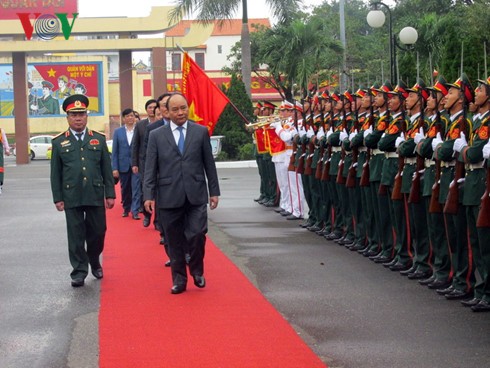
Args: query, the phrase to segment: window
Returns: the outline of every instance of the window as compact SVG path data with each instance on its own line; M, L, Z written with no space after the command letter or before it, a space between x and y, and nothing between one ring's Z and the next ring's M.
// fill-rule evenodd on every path
M198 65L201 69L205 70L205 54L203 53L196 53L195 56L195 60Z
M172 54L172 70L175 71L181 70L181 54L177 53L173 53L175 54Z
M218 54L222 54L222 45L218 45Z

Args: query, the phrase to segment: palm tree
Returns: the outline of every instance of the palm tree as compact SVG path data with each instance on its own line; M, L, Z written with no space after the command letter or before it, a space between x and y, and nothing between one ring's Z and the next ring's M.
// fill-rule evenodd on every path
M250 96L251 76L251 61L250 38L248 22L247 0L175 0L176 7L171 13L172 20L179 20L186 15L197 13L197 19L206 23L216 20L220 21L219 25L222 25L226 20L230 20L237 12L241 2L243 15L242 20L241 40L242 70L242 78L248 95ZM287 22L296 11L302 0L265 0L272 10L272 14L280 22Z

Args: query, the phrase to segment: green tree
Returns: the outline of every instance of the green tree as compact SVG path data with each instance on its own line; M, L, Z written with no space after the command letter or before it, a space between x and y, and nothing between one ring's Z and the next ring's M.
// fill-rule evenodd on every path
M219 20L223 22L232 18L236 14L241 4L242 8L242 28L241 32L242 64L242 76L247 93L250 97L251 75L251 62L250 39L248 20L248 11L247 0L175 0L176 7L171 14L172 19L180 19L185 15L192 14L195 10L198 19L204 22L210 22L214 20ZM287 21L296 10L301 2L300 0L265 0L273 12L273 16L278 18L281 23Z
M240 158L240 149L245 145L252 142L251 137L245 129L245 123L242 118L238 115L234 108L228 104L218 120L213 135L223 135L222 146L222 151L226 153L226 159L236 160ZM244 82L235 74L233 74L231 80L229 88L225 92L230 100L244 116L249 121L253 119L253 112L252 103L246 92Z

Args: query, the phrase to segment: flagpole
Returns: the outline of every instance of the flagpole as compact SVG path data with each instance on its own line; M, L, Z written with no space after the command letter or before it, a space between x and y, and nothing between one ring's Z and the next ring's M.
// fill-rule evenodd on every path
M249 122L248 120L243 114L235 105L232 101L228 99L228 102L235 111L242 119L245 123L245 124L249 124ZM177 47L181 52L186 53L188 53L178 44L176 44Z

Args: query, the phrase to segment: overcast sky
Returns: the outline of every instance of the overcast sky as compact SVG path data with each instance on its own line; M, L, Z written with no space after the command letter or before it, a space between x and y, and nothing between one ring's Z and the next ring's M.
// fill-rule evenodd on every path
M132 17L142 17L150 15L151 6L168 6L174 4L174 0L138 0L134 2L130 1L112 0L78 0L79 13L81 17L125 16ZM271 12L269 7L264 0L248 0L248 6L249 18L267 18L271 17ZM323 3L326 0L302 0L306 10ZM241 10L237 13L236 18L241 18Z

